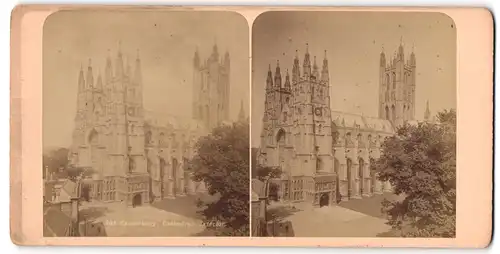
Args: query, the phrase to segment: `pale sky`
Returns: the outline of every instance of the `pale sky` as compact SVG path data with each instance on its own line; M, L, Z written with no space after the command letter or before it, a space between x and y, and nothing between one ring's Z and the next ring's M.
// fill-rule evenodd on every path
M309 51L312 58L315 54L320 71L326 49L329 65L332 110L363 114L367 116L378 116L379 63L382 46L387 58L391 58L402 40L405 47L405 59L409 58L413 45L417 60L416 99L416 119L423 119L427 99L433 114L444 109L456 108L456 28L450 17L440 13L419 13L409 12L405 13L359 12L268 12L258 17L253 25L252 58L252 146L259 147L264 105L264 92L269 63L272 67L273 76L277 60L279 60L283 78L287 68L291 72L296 50L299 50L300 65L302 66L305 52L305 44L309 43Z
M126 59L133 65L139 48L142 63L144 108L156 112L191 117L192 95L193 59L194 53L197 47L202 61L211 54L213 45L217 43L220 56L227 50L230 54L231 64L230 80L231 84L231 118L236 119L243 99L247 115L249 111L249 58L248 25L245 19L237 13L225 12L200 12L141 10L127 11L67 11L54 13L47 19L44 26L43 51L43 147L65 147L70 146L76 108L76 100L79 70L82 65L86 71L90 57L94 71L94 81L100 68L102 75L109 49L115 60L119 43Z

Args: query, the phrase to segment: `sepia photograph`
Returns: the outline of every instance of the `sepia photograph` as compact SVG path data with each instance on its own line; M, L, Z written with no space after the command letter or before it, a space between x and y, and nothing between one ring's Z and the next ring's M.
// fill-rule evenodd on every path
M249 113L250 109L249 52L248 24L244 17L235 12L217 11L183 11L128 8L124 10L116 9L86 9L59 11L50 15L45 22L43 32L42 144L43 150L43 237L146 237L249 236L250 232L250 142Z
M272 11L261 14L254 22L252 34L252 68L251 137L252 161L251 186L252 236L263 237L405 237L456 238L456 156L457 50L456 27L453 20L445 14L433 12L289 11Z

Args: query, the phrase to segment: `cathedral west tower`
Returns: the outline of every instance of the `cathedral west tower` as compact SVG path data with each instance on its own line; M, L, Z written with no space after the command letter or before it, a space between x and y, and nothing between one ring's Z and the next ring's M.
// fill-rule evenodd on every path
M307 47L302 66L300 66L298 53L294 60L291 75L288 70L282 71L280 61L276 62L274 74L270 65L267 76L265 98L265 105L261 138L260 163L269 166L280 167L284 175L280 181L280 199L295 201L307 201L317 205L324 205L333 203L335 195L335 187L333 163L330 106L328 61L325 54L320 71L316 58L311 56Z
M380 55L379 74L379 118L391 121L394 126L399 126L406 122L415 120L415 105L416 71L416 57L413 51L410 55L409 59L405 59L403 43L402 38L398 49L392 57L387 58L383 49Z

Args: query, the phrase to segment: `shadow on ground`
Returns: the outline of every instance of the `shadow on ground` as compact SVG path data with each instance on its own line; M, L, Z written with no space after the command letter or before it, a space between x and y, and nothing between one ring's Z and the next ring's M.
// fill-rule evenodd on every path
M265 233L267 236L278 237L291 237L295 236L293 225L291 221L287 220L287 216L288 217L302 210L297 208L293 206L277 206L268 208L267 213L266 211L267 217L267 232Z
M84 208L79 211L79 219L80 221L89 220L93 220L103 216L108 212L109 212L109 209L106 207L86 207L88 208Z
M288 217L302 210L297 208L293 206L277 206L273 207L270 207L266 212L268 222L269 221L274 221L281 222L287 218Z
M196 195L192 195L177 197L174 199L165 199L153 202L151 206L158 209L177 214L187 217L197 219L202 219L202 216L198 213L203 209L197 206L200 200L204 202L213 202L213 198L207 194L198 194Z
M362 199L352 199L348 201L339 202L339 206L365 214L371 216L386 219L386 214L382 210L382 206L381 204L384 199L393 200L399 199L400 197L394 194L390 193L383 193L385 194L380 194L370 197L366 197Z

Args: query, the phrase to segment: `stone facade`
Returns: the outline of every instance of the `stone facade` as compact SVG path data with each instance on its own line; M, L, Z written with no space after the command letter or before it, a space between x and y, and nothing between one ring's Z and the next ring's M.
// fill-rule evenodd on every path
M91 168L94 174L90 190L91 198L103 201L122 201L129 205L137 205L157 199L179 196L205 191L204 183L192 181L186 161L193 156L194 144L200 136L206 135L213 127L221 123L229 117L228 97L229 91L229 56L227 52L222 63L218 60L217 46L214 46L214 51L209 59L202 65L196 51L194 63L193 106L193 118L186 119L162 115L156 115L144 109L142 93L143 88L141 60L138 53L133 67L125 63L122 51L118 50L115 60L109 54L106 60L104 76L99 71L96 79L94 79L95 72L90 61L86 71L80 70L78 82L77 109L73 134L73 140L69 156L70 163L78 167ZM200 110L209 107L208 111ZM222 91L218 94L213 94L217 91ZM213 108L220 109L212 112Z
M404 51L402 45L390 63L386 63L385 52L380 54L380 114L378 118L332 111L330 107L330 85L328 63L326 52L320 71L315 56L313 62L307 49L301 69L298 55L294 60L291 77L287 70L283 83L279 61L273 74L270 66L267 77L265 106L261 139L261 146L258 153L258 162L264 165L280 167L283 171L282 178L276 181L280 186L279 199L291 201L305 201L319 206L335 204L340 201L367 196L392 190L390 184L378 181L374 173L370 171L370 163L380 157L380 145L384 138L393 135L397 126L405 122L414 120L415 84L416 59L413 52L408 63L404 62Z
M220 57L217 45L214 45L212 52L209 57L202 61L198 50L196 50L193 61L194 73L193 106L193 115L195 119L202 122L209 128L213 128L222 122L229 121L230 115L230 108L229 104L230 94L230 56L227 50L223 57Z

